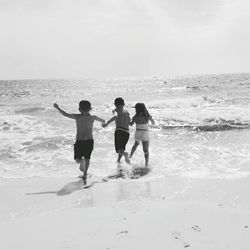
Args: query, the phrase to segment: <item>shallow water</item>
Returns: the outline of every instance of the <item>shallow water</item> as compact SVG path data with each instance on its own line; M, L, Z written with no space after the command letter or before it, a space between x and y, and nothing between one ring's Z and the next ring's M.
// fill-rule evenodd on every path
M228 179L243 178L250 174L250 74L234 74L232 75L215 75L163 78L155 77L151 78L111 79L100 80L88 79L79 81L59 80L44 80L0 81L0 171L0 182L6 182L18 178L27 178L35 176L73 176L78 175L77 165L73 161L73 145L75 137L75 122L62 116L53 108L53 101L57 103L68 112L76 113L79 100L86 99L91 101L93 108L92 112L107 120L112 116L113 100L120 95L125 99L126 105L132 116L134 112L133 107L136 102L145 102L157 125L151 128L150 159L152 171L138 181L161 179L170 176L181 176L191 178L224 178ZM116 155L114 151L113 140L114 125L104 129L97 122L94 129L95 147L92 156L90 171L94 176L103 177L116 172ZM138 167L143 166L143 154L140 146L132 161L132 167ZM132 149L134 128L132 127L130 140L126 149Z

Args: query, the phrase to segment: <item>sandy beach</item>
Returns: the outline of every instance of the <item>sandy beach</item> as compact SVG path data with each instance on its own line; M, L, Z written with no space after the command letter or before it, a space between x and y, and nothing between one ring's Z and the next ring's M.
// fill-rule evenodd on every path
M250 250L250 128L250 0L178 0L110 0L86 1L50 0L43 1L25 0L0 0L0 250L234 250Z
M207 250L250 250L250 200L248 192L250 188L250 144L249 74L229 75L184 77L170 80L165 84L161 79L116 80L104 82L96 80L68 81L34 81L1 82L4 95L1 100L2 110L0 122L0 250L142 250L173 250L184 249ZM150 165L152 171L136 179L132 179L130 173L144 166L144 157L141 144L128 165L122 160L121 166L124 170L124 178L112 179L102 179L117 172L116 154L114 147L114 125L103 129L99 123L94 126L94 146L89 172L92 176L88 179L87 188L84 188L82 179L78 178L78 168L73 159L73 147L76 131L74 122L63 117L52 106L56 96L58 102L69 112L77 112L78 102L82 97L82 93L76 90L89 88L89 97L94 96L92 113L102 117L107 121L112 116L113 98L121 94L126 100L128 110L132 117L135 113L133 106L138 100L138 92L155 120L156 125L150 128ZM126 148L129 153L134 142L135 125L130 128L130 139Z
M84 189L82 180L77 178L38 178L14 181L1 185L0 225L0 249L22 250L37 249L57 250L70 249L74 250L81 249L180 249L186 248L191 249L216 249L220 250L229 249L248 250L250 245L250 203L248 194L244 191L249 189L249 178L233 180L193 179L171 177L152 181L143 181L143 176L141 180L120 179L103 182L94 177L89 179L89 183L94 183L90 188Z
M250 188L249 155L250 127L249 98L249 86L246 79L250 79L249 73L240 75L198 76L169 80L165 85L161 79L116 80L104 82L100 81L33 81L1 82L4 90L3 105L0 129L1 138L0 145L0 250L124 250L138 249L149 250L183 249L208 250L250 250L250 201L248 193ZM156 122L156 126L150 128L150 160L151 172L137 179L131 179L129 174L117 179L102 179L115 173L117 169L116 156L114 148L114 126L103 129L99 123L94 128L95 144L89 171L92 176L88 179L87 188L83 187L83 180L79 178L78 166L73 162L73 146L75 138L75 123L61 116L52 106L56 96L58 101L68 112L76 112L77 106L76 100L81 100L83 94L75 90L89 88L90 96L95 96L93 103L93 113L107 120L111 117L114 105L110 103L117 94L118 86L127 103L127 108L132 116L134 112L133 106L138 100L137 93L141 93L141 100L146 103L149 110ZM142 149L140 145L131 161L131 166L121 163L130 172L144 166L144 158ZM134 126L126 149L130 151L134 142Z

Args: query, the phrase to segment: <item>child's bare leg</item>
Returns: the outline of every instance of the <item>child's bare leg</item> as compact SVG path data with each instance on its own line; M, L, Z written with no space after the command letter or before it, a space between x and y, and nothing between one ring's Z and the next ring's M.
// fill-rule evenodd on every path
M119 150L118 153L118 160L117 160L119 163L123 155L125 158L126 163L130 164L130 162L129 158L128 153L123 150Z
M131 158L135 152L139 144L138 140L137 142L136 140L131 150L130 156L129 157Z
M82 172L84 172L84 160L82 159L75 159L75 162L81 165L79 165L79 170Z
M145 166L148 166L149 160L149 141L143 141L142 144L143 144L143 148L145 160Z
M120 163L120 161L123 155L123 152L119 151L118 153L118 157L117 162Z
M81 170L84 174L85 168L85 161L86 160L82 159L80 161L80 168L79 166L80 172Z
M83 177L84 180L88 179L87 178L87 172L89 167L90 161L90 159L85 159L85 167Z
M125 160L127 164L130 164L129 154L126 152L124 152L124 154Z
M145 152L144 154L145 158L145 166L147 167L149 164L149 152Z

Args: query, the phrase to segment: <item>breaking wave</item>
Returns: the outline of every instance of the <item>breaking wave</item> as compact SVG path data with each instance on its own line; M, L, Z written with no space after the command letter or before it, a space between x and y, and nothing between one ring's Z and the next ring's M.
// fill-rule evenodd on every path
M220 97L216 98L210 98L206 96L204 96L202 97L204 102L206 102L210 104L249 104L250 100L250 97L245 97L229 98L224 98Z
M96 114L107 121L112 115L114 97L122 96L125 100L127 109L132 117L135 113L134 106L136 102L144 102L157 124L150 130L150 162L153 170L148 175L151 179L165 178L165 176L185 176L193 178L241 178L250 174L249 167L250 158L249 154L250 146L250 95L249 88L250 74L229 75L182 77L177 77L169 79L148 79L96 80L70 81L56 80L10 81L0 81L1 108L0 113L0 184L13 178L28 178L34 176L50 177L73 176L78 176L78 166L74 163L73 154L73 145L75 141L75 122L60 115L53 107L53 102L57 102L68 112L77 112L78 102L82 99L89 99L93 106L92 114ZM94 130L95 145L92 158L90 171L95 175L103 177L114 172L116 167L116 155L113 143L114 123L107 128L102 128L100 123L96 123ZM138 149L132 159L132 164L139 166L144 165L144 159L142 151ZM131 129L131 136L126 149L131 151L134 141L133 137L135 125Z
M219 119L211 118L212 119L207 119L203 120L200 124L195 123L191 123L186 121L174 119L165 120L163 124L160 124L160 128L165 129L181 129L179 128L186 129L190 129L196 131L202 131L206 132L215 131L224 131L236 129L249 129L250 127L250 121L246 122L241 122L237 120L227 120L220 118Z

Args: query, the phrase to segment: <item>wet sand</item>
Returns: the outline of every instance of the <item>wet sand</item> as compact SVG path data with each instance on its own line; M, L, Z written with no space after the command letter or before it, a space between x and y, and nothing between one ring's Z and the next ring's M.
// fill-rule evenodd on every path
M74 250L87 249L182 249L189 249L248 250L250 245L250 199L247 191L250 187L249 178L234 180L193 179L173 177L155 180L143 179L134 180L128 179L120 179L103 182L94 176L89 179L89 184L93 184L88 188L84 188L82 179L76 178L34 178L13 181L0 185L0 196L1 200L0 209L0 249L23 250L35 249L58 250L70 249Z

